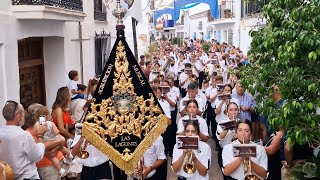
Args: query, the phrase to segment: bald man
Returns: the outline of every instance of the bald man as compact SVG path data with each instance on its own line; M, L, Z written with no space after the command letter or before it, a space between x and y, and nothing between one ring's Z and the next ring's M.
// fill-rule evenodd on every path
M6 121L6 124L0 127L0 155L1 159L10 165L13 169L15 175L14 180L33 179L40 179L37 170L36 166L36 162L40 161L43 157L45 152L45 148L51 148L60 144L65 143L60 139L43 143L43 136L47 129L46 125L40 125L36 132L38 132L37 137L37 143L33 138L29 132L22 130L20 126L24 124L25 111L22 105L14 101L7 101L3 109L2 114Z

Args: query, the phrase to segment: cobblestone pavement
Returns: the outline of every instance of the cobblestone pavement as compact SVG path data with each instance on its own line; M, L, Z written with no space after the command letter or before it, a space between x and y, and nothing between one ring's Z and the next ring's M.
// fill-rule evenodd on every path
M209 170L209 179L212 180L223 180L223 178L222 173L218 164L217 154L218 154L216 150L215 152L215 143L210 137L208 143L210 145L212 152L212 162L211 166ZM167 180L177 180L177 176L176 175L172 170L170 166L171 164L171 158L169 158L168 161L168 175Z

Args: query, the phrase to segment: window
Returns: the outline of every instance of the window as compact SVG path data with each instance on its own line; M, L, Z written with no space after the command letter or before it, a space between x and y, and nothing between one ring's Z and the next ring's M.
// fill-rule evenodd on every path
M233 31L234 30L230 29L228 31L228 44L234 45L233 44Z
M106 8L102 2L102 0L94 0L94 20L103 21L107 21L107 15Z
M270 0L261 0L254 2L250 2L252 1L247 2L244 0L242 0L241 3L241 17L250 16L256 13L260 13L260 12L264 5L268 4Z
M199 21L198 26L198 30L202 30L202 23L203 25L202 21Z
M96 34L95 39L95 72L96 76L101 75L103 71L104 67L108 61L111 50L111 39L110 34L108 34L104 31L100 34Z
M184 25L184 20L185 16L183 14L181 17L181 25Z

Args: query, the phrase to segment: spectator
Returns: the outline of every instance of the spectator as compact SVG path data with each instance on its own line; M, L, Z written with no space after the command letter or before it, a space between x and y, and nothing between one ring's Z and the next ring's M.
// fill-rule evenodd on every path
M45 148L51 148L61 143L61 140L57 140L43 143L43 137L48 128L44 125L40 125L37 131L36 138L37 136L37 143L30 134L19 127L24 124L25 113L24 109L22 105L14 101L7 101L3 109L2 114L6 121L6 124L0 127L0 157L6 162L13 168L15 174L14 178L17 180L30 179L39 179L39 175L36 166L36 162L40 161L43 157L45 152Z

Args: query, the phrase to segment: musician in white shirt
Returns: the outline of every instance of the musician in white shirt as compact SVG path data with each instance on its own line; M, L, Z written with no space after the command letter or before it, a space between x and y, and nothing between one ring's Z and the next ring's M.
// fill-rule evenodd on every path
M205 120L199 116L195 115L198 110L198 104L196 100L195 99L191 99L187 102L186 107L186 112L187 112L185 116L181 118L178 122L178 127L177 134L179 134L183 133L184 127L184 123L186 120L193 119L197 119L197 120L199 124L200 130L198 135L202 141L208 141L209 134L208 133L208 128L207 124Z
M149 76L149 82L153 82L153 80L157 78L157 76L161 74L164 75L163 71L160 70L160 64L156 62L153 66L154 66L153 71L152 70Z
M268 158L264 147L257 145L256 146L257 153L256 157L247 158L241 157L234 157L233 154L234 154L233 145L245 143L243 144L255 144L250 141L252 130L252 122L248 120L238 121L236 128L236 132L238 140L235 141L225 146L222 153L223 165L224 167L223 172L226 176L230 176L235 179L243 180L247 174L244 171L244 167L243 163L246 158L251 164L251 170L253 174L263 179L267 178L268 162Z
M191 64L187 63L186 62L184 71L180 73L179 78L179 85L181 88L181 93L182 97L185 97L186 95L186 90L188 86L191 81L189 79L189 74L186 73L186 69L190 69L191 68Z
M217 131L216 135L219 141L219 144L221 148L223 148L227 145L230 144L235 136L235 130L233 129L225 129L223 130L219 123L217 127ZM237 104L234 102L230 102L227 106L227 118L221 121L220 123L225 122L223 121L238 120L239 113L239 109Z
M148 180L157 180L162 178L158 177L156 176L162 176L161 172L155 172L159 169L156 169L165 163L166 163L166 156L164 152L164 149L163 140L161 136L152 144L152 146L147 149L143 157L143 168L142 173L140 172L139 176L141 176L142 174L143 179Z
M80 150L83 143L88 143L85 150L89 153L89 157L86 159L80 159L79 157L77 162L83 165L82 171L81 174L81 180L102 179L106 180L108 179L112 180L111 169L109 163L109 159L105 154L101 153L98 149L88 142L84 142L84 138L80 136L82 135L80 134L76 134L72 144L71 146L72 150L72 154L75 156L78 155Z
M153 91L153 92L158 100L159 103L165 114L168 118L168 123L170 126L171 122L171 118L170 105L166 100L163 95L161 87L157 87L153 85L152 84L151 88Z
M44 135L47 130L46 125L39 125L36 130L37 134L37 143L33 138L29 132L22 130L20 126L24 124L25 113L24 109L22 105L14 101L7 101L4 107L2 112L3 116L6 120L6 124L0 127L0 155L1 159L7 163L13 168L15 180L32 179L40 179L39 176L36 165L36 162L40 161L43 158L46 148L52 148L60 144L64 144L64 139L59 139L43 143L43 139Z
M216 107L215 111L216 115L216 119L217 123L218 123L227 118L227 115L225 113L226 108L228 104L227 105L227 101L236 103L239 107L239 100L237 98L233 97L231 99L227 100L220 100L218 97L215 101L215 107ZM232 88L230 84L226 84L223 89L223 94L230 94L231 97L231 94Z
M168 80L171 88L170 91L174 93L176 96L177 102L179 100L180 96L180 89L178 87L174 86L174 80L175 79L171 78L166 79Z
M172 167L173 171L177 173L178 177L178 180L184 180L182 179L191 180L209 180L208 170L210 166L211 162L211 150L210 146L206 143L202 141L199 141L198 148L197 150L188 150L178 149L177 143L176 145L175 145L173 154L172 163ZM183 134L187 136L198 136L200 132L199 125L199 124L194 121L189 121L185 123ZM192 156L191 163L194 164L196 171L192 174L188 174L183 170L183 166L187 163L188 159L187 153L192 153Z
M183 116L186 114L186 109L187 111L185 104L188 100L193 99L195 99L198 103L198 108L196 114L198 115L202 115L203 112L206 104L206 99L198 95L198 87L196 83L192 82L188 85L187 92L187 96L181 99L179 108L180 110L180 115Z

